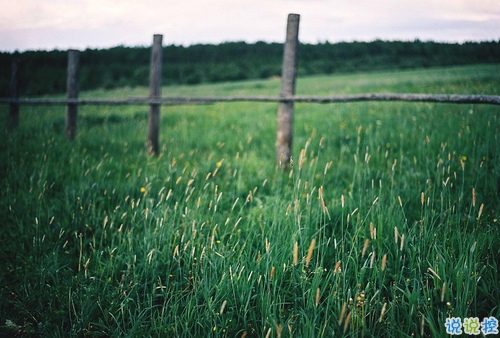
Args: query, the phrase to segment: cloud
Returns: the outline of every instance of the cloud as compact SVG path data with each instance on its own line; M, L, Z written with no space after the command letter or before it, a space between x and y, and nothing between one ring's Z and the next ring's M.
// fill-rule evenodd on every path
M134 45L149 45L154 33L164 34L164 44L216 43L226 41L284 41L287 13L299 13L301 17L299 37L302 42L366 40L381 39L410 39L419 38L424 40L453 41L496 39L500 38L500 2L493 0L473 1L467 0L332 0L214 0L210 1L192 0L108 0L104 2L100 0L24 0L20 1L0 0L0 6L4 9L0 14L0 49L53 48L69 45L105 47L119 44Z

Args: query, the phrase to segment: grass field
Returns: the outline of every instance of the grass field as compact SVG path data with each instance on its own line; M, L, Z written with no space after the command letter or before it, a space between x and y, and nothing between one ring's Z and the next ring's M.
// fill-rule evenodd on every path
M223 103L210 105L162 107L161 155L150 158L145 151L147 106L81 106L77 139L71 143L64 140L64 107L21 107L20 127L10 134L5 130L8 107L0 106L1 129L0 164L2 187L0 194L0 335L67 337L331 337L446 336L445 318L500 317L500 110L499 106L384 102L325 104L295 104L293 168L285 173L274 168L277 103ZM373 92L483 94L500 95L500 64L305 78L297 80L297 94L329 95ZM163 96L254 95L277 95L280 80L269 80L163 88ZM84 92L80 97L121 97L146 95L147 88Z

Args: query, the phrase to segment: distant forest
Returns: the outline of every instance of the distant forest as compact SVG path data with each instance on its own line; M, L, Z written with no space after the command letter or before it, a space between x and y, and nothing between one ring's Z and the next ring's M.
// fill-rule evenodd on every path
M393 69L402 69L482 63L500 63L500 41L482 42L472 42L457 44L417 41L409 42L375 40L371 42L353 42L309 44L301 44L299 48L298 76L321 74L346 73ZM163 85L208 83L254 79L263 79L281 75L283 45L279 43L256 42L251 44L243 42L229 42L216 45L193 45L188 47L172 45L163 47ZM85 90L102 88L107 89L122 87L149 86L150 47L128 47L120 46L108 49L87 49L81 52L79 80L80 90ZM28 51L20 53L0 53L0 97L9 97L11 61L16 56L20 61L20 96L29 96L64 93L66 84L67 51Z

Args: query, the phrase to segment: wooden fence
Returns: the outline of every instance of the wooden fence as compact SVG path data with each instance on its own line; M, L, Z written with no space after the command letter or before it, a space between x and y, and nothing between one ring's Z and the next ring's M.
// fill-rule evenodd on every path
M19 62L15 58L12 63L10 98L0 98L0 104L9 104L9 129L15 129L19 122L19 105L66 105L66 139L71 140L76 137L77 123L77 110L79 105L149 105L149 111L147 133L147 149L149 154L157 154L160 148L159 143L160 107L164 105L205 104L220 102L252 101L257 102L279 102L276 150L276 159L278 164L285 167L289 165L291 157L291 149L293 137L293 115L295 102L316 103L331 103L365 101L395 101L428 102L463 104L485 104L500 105L500 96L490 95L461 95L407 94L365 94L330 96L295 96L295 89L297 66L298 38L300 15L290 13L288 17L282 69L280 96L243 96L221 97L181 97L161 98L162 51L162 35L154 35L151 55L150 76L150 88L149 97L145 98L110 99L78 99L78 76L80 52L76 50L68 50L67 87L67 99L41 99L19 98L18 82Z

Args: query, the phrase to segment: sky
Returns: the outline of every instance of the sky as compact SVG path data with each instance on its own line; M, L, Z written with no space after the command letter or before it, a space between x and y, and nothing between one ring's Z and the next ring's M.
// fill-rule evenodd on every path
M289 13L300 14L299 40L304 43L315 43L347 41L398 40L411 41L417 39L425 41L450 42L483 41L500 40L500 0L208 0L4 0L0 0L0 51L7 52L33 50L108 48L120 45L135 47L151 45L154 34L163 34L163 45L189 45L201 43L215 44L229 41L264 42L284 42L287 17Z

